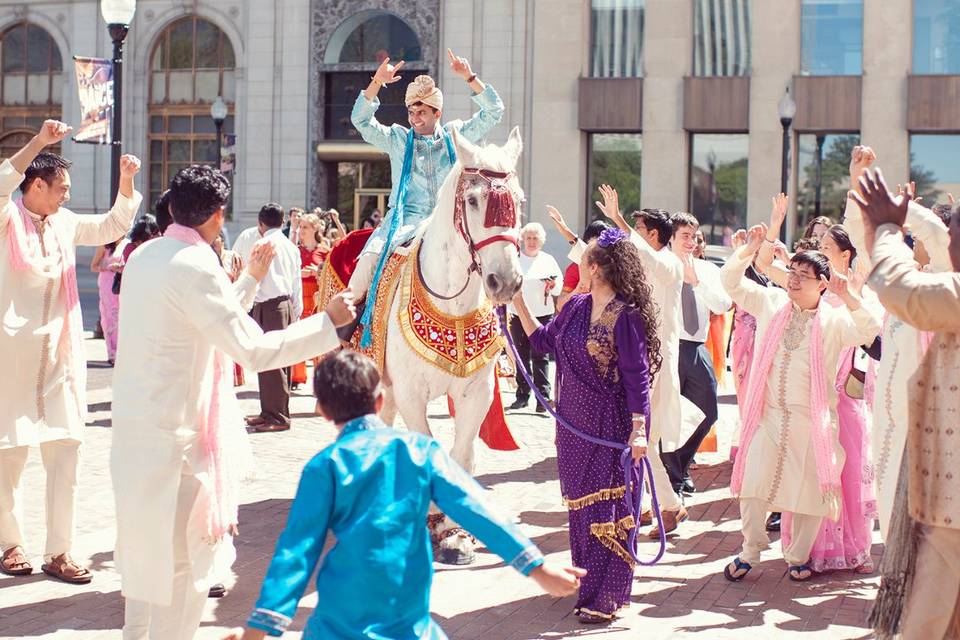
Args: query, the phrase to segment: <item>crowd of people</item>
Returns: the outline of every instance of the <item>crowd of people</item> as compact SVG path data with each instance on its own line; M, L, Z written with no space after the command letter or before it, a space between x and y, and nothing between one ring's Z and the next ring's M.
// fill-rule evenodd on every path
M450 136L479 140L500 120L504 104L463 59L448 51L451 69L468 84L481 111L471 119L440 125L443 95L428 76L417 77L405 94L411 128L377 122L378 89L398 81L401 66L386 59L357 98L352 120L364 138L391 156L394 184L386 217L369 217L372 232L347 289L317 309L317 277L332 248L346 233L337 212L263 205L257 222L227 249L223 231L231 184L217 169L196 165L179 170L150 215L133 222L142 199L134 185L140 160L123 156L116 204L106 215L82 216L69 211L69 161L44 149L63 140L71 128L54 120L0 167L0 301L4 316L0 355L19 372L0 392L0 572L17 577L33 572L18 515L19 485L29 446L39 446L47 474L47 540L42 571L67 583L86 584L94 575L70 556L85 403L85 363L76 279L75 246L98 246L90 268L99 273L101 322L114 375L110 461L117 521L116 563L125 602L124 638L193 638L211 585L230 567L238 521L239 483L252 459L243 424L263 433L290 429L290 388L311 381L319 412L339 430L337 440L308 462L247 628L231 637L251 640L284 633L315 570L321 601L306 626L314 638L444 638L429 612L431 558L427 511L434 502L511 566L556 597L577 593L574 615L585 624L608 624L629 601L636 567L635 531L656 521L649 538L675 532L688 517L683 498L697 489L690 475L692 459L718 418L718 361L728 349L712 332L718 318L734 317L729 350L740 415L729 490L739 504L743 548L722 570L727 581L745 580L769 546L768 529L780 527L786 572L796 582L833 569L872 573L871 546L876 519L887 546L873 621L880 638L946 638L959 627L960 563L956 419L960 409L960 213L922 207L911 184L892 194L869 147L854 148L850 165L850 195L842 222L816 217L792 253L779 240L789 204L784 193L773 198L769 222L738 231L722 268L706 259L699 221L689 213L650 208L623 215L615 187L601 186L597 219L579 237L552 206L548 216L571 247L566 270L543 249L547 231L536 221L521 227L517 241L522 281L510 306L510 333L533 388L519 375L513 410L525 408L534 394L538 413L555 412L558 477L568 515L572 567L554 567L519 529L489 507L479 485L427 436L394 430L379 419L385 396L380 373L370 359L342 348L337 329L366 323L388 251L413 238L434 207L438 185L456 164ZM621 465L648 461L661 512L633 509ZM258 373L260 413L242 418L233 389L245 370ZM704 415L686 439L681 434L682 397ZM321 564L328 531L338 539ZM555 386L548 372L547 357L556 361Z

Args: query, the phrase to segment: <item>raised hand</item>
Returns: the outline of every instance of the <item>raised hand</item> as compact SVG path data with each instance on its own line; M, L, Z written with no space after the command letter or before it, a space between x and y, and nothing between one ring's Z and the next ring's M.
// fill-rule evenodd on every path
M474 75L469 62L466 58L456 56L448 47L448 58L450 62L451 70L465 80Z
M905 223L908 205L914 196L913 189L909 185L902 198L896 198L888 189L881 172L878 168L876 171L867 170L858 180L859 190L851 190L849 196L858 204L862 211L864 220L868 228L876 229L883 224L891 223L901 227Z
M60 121L50 119L44 121L36 137L43 146L47 146L59 143L74 129L70 126Z
M747 246L751 253L756 253L761 247L765 240L767 232L767 226L761 223L750 228L747 234Z
M684 273L684 282L694 287L698 285L699 283L695 267L694 258L691 254L681 255L681 261L683 265Z
M778 235L780 229L786 218L789 202L788 196L782 193L772 197L772 204L769 229L775 231L774 235Z
M908 188L910 192L914 194L913 201L919 204L923 198L920 196L916 196L916 182L911 180L908 184ZM896 193L898 200L904 197L904 189L902 185L898 183Z
M731 236L731 245L735 250L746 245L747 239L747 231L744 229L739 229Z
M121 178L133 178L139 171L141 167L141 162L135 155L126 154L121 156L119 166Z
M261 242L255 245L251 253L250 261L246 268L248 273L258 281L256 282L262 282L268 271L276 252L274 245L269 242Z
M404 66L405 62L401 61L395 65L390 65L390 57L384 59L376 71L373 77L374 81L381 85L386 85L398 82L402 78L396 73Z
M773 256L777 259L786 264L790 263L791 259L785 245L779 241L774 243L773 252Z
M866 260L857 260L854 268L848 271L847 278L849 283L849 287L852 292L859 297L862 295L862 291L869 276L869 272L866 266Z
M356 317L356 310L354 304L354 297L352 289L348 288L331 299L326 306L325 311L337 328L343 327L353 321Z
M849 167L851 186L852 189L858 189L858 181L862 174L873 165L876 160L876 154L873 149L867 146L856 145L851 153L851 159Z
M573 232L566 224L564 219L559 211L551 205L547 205L546 207L549 217L560 234L570 243L575 242L577 237Z

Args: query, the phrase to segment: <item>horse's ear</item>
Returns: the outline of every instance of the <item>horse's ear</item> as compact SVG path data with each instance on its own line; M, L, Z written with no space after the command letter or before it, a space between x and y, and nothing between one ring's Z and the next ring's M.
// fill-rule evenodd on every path
M519 128L520 127L515 126L510 133L507 141L503 148L503 150L511 160L514 167L515 167L523 148L523 143Z
M457 128L452 128L451 133L452 141L458 158L463 166L467 167L475 164L476 153L477 147L459 132Z

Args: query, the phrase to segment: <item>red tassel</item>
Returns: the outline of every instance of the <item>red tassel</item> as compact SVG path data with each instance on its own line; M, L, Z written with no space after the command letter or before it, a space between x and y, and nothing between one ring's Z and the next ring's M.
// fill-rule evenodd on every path
M513 227L516 223L516 211L514 199L505 181L495 179L488 190L487 207L485 217L485 227Z

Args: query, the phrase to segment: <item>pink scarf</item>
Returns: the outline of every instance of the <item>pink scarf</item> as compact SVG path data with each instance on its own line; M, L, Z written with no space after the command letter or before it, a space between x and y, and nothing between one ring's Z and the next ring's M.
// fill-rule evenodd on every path
M212 485L207 492L205 504L208 537L212 540L219 540L238 523L238 501L229 463L224 461L224 450L220 430L220 396L222 389L226 358L218 351L214 349L212 359L212 382L209 395L198 415L198 429L200 436L200 447L210 473ZM176 224L171 224L165 232L164 236L192 245L204 247L212 251L211 247L194 229Z
M823 339L819 308L814 317L810 340L810 404L812 421L811 432L815 453L817 472L821 495L828 500L836 500L840 494L840 466L836 460L830 416L823 357ZM745 453L737 456L731 479L731 491L736 497L741 491L750 444L758 429L764 406L766 383L772 367L773 361L793 311L793 302L788 302L772 319L770 325L762 339L756 359L755 369L750 375L739 450Z
M44 270L39 234L21 198L15 201L20 215L10 215L8 220L7 237L8 251L12 268L16 271L30 271L43 278L49 279L60 278L60 286L65 298L66 312L57 349L57 356L64 364L66 378L77 403L80 419L86 421L86 406L83 394L86 389L86 364L83 348L82 321L76 273L74 243L66 216L62 213L46 216L45 224L50 225L58 246L54 248L48 247L48 254L58 251L60 260L60 272L55 274Z

